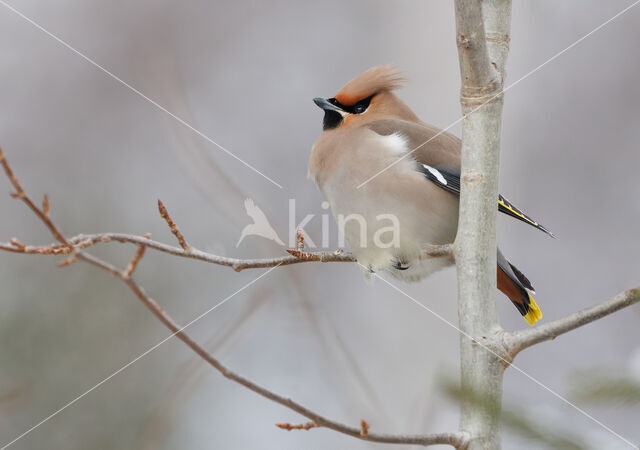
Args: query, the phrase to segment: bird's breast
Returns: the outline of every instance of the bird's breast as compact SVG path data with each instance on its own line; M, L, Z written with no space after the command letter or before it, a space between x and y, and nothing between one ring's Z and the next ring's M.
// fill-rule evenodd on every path
M319 170L314 176L331 209L346 244L363 265L377 271L398 267L398 262L412 263L418 260L424 249L429 245L453 242L457 225L457 202L453 196L431 184L417 168L417 163L411 156L406 140L399 134L383 136L370 131L366 134L349 140L343 138L330 171ZM415 278L415 269L404 274ZM327 167L317 166L321 170Z

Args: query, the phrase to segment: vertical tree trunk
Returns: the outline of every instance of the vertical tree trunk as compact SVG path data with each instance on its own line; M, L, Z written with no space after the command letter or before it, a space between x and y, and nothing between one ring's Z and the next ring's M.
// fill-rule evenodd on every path
M496 227L501 119L503 99L501 94L505 62L508 51L508 38L510 22L510 0L455 0L458 49L461 73L461 103L463 116L460 215L455 247L459 293L459 324L465 335L461 335L461 371L462 395L460 428L471 436L469 449L499 449L501 441L500 416L502 397L503 362L495 355L475 343L469 336L484 344L483 340L501 331L495 303L497 254Z

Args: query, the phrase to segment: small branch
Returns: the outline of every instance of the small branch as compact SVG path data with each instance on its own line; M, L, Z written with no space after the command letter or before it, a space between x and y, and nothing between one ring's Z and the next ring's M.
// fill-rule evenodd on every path
M146 245L142 244L138 246L138 248L134 256L123 273L123 277L127 279L131 277L137 266L140 261L144 255L146 247ZM148 233L143 236L148 239L150 236Z
M77 254L76 254L71 255L71 256L60 261L55 265L60 268L68 266L72 264L77 261Z
M183 250L187 253L190 253L191 247L187 243L184 237L178 228L169 215L167 210L163 203L158 199L158 206L159 212L161 216L167 223L170 228L172 233L174 234Z
M301 262L310 262L308 261L326 262L341 261L344 257L350 262L355 262L356 260L354 256L350 254L344 252L340 250L336 250L335 252L308 252L298 249L294 250L292 249L288 249L285 251Z
M465 433L443 433L427 435L409 435L369 434L366 422L362 421L360 428L352 427L324 417L287 397L279 395L232 371L192 339L156 301L146 295L141 287L132 279L131 275L144 255L144 251L147 246L180 256L191 257L192 250L188 245L169 216L161 202L159 202L160 213L167 222L180 243L182 249L151 241L148 237L130 236L120 241L137 243L139 248L125 271L121 271L111 264L80 250L99 242L107 242L117 240L116 235L99 235L78 237L67 240L49 217L49 207L44 205L42 210L37 207L25 193L12 172L0 149L0 162L16 191L14 197L23 200L45 224L56 238L62 242L67 253L73 253L70 262L80 259L110 274L124 282L135 295L173 334L225 377L270 400L294 411L311 420L316 427L325 427L353 437L375 442L399 444L428 445L444 444L453 446L458 449L465 449L469 440ZM60 246L40 247L41 252L29 252L29 247L14 239L8 244L0 244L0 249L21 253L35 253L48 254L52 248L61 248ZM201 259L212 257L217 264L227 265L232 259L219 257L202 252ZM252 264L264 264L265 260L237 260L248 267ZM304 423L300 429L307 429L315 427ZM284 264L280 263L261 267L271 267ZM298 429L297 425L290 425L291 429Z
M43 213L46 217L49 217L50 211L50 204L48 196L45 194L43 197L42 209Z
M179 248L139 236L119 233L102 233L104 234L81 235L70 238L70 242L86 248L98 244L114 241L124 243L143 244L152 249L177 256L194 259L214 264L230 267L237 271L256 268L268 268L283 265L297 264L311 261L334 262L356 262L355 257L349 253L327 252L300 252L301 258L289 255L280 257L270 258L243 259L227 257L208 253L191 247L189 252Z
M13 197L22 200L41 220L48 228L54 237L63 244L68 244L60 229L53 223L49 217L49 200L47 198L43 205L43 209L38 208L35 204L25 193L19 181L12 171L8 164L1 148L0 149L0 163L16 192L9 194Z
M25 251L26 247L26 245L21 242L16 238L14 237L15 238L11 238L10 243L13 246L22 251Z
M602 318L636 303L640 302L640 287L623 292L604 302L581 311L572 314L566 317L526 330L505 333L505 344L508 349L513 358L521 351L529 347L542 342L554 339L563 334Z
M14 187L17 191L14 193L10 193L11 197L18 198L24 195L24 193L18 179L14 174L7 162L3 152L0 147L0 164L2 165L5 172L10 182Z
M16 192L11 196L21 199L45 224L54 236L62 245L54 244L46 246L17 246L13 243L0 243L0 250L26 254L68 254L98 244L112 241L125 242L148 247L177 256L195 259L232 268L236 271L255 268L267 268L313 261L326 262L357 262L352 254L339 251L333 252L303 252L304 242L304 236L300 231L297 235L297 250L288 250L291 256L257 259L244 259L232 258L211 254L194 248L189 245L175 223L171 218L164 204L158 199L158 207L161 216L166 222L182 248L178 248L156 241L151 240L146 237L119 233L107 233L87 235L78 235L67 240L50 218L50 206L48 196L44 196L42 209L38 208L24 192L17 178L13 173L0 148L0 162ZM424 258L445 256L452 257L453 251L450 245L434 246L426 252ZM67 261L74 262L71 257Z
M64 245L56 244L54 245L38 247L37 246L21 245L15 245L12 238L12 241L8 243L0 243L0 250L2 250L16 253L31 254L51 254L53 255L68 254L72 252L74 248Z
M361 421L361 428L360 435L363 439L367 439L369 435L369 430L370 426L363 418Z
M68 254L74 249L84 249L98 244L112 242L129 243L139 245L144 245L155 250L177 256L194 259L214 264L230 267L239 272L246 269L274 267L280 265L289 265L310 262L356 262L355 256L348 252L337 251L331 252L310 252L295 250L286 250L292 256L285 256L272 258L242 259L221 256L205 252L190 246L189 253L181 248L173 246L141 236L119 233L103 233L99 234L81 234L68 239L71 246L57 244L45 246L26 246L24 252L8 243L0 243L0 250L29 254ZM447 244L440 246L434 246L426 251L422 259L433 257L452 257L452 245Z
M198 344L188 335L183 330L164 309L154 300L146 295L141 287L130 278L126 278L112 266L92 256L90 262L124 281L136 296L176 337L182 341L204 360L216 369L225 377L266 398L290 409L308 418L319 427L324 427L348 435L361 438L362 429L349 426L324 417L288 397L282 396L261 386L254 382L232 371ZM368 434L367 440L376 442L402 444L428 445L443 444L451 445L459 449L464 449L467 442L466 434L461 433L441 433L429 435L406 435Z
M305 422L307 423L300 424L280 423L276 423L276 426L280 428L288 431L297 430L309 430L309 429L318 427L318 425L314 422Z
M296 234L296 249L300 251L304 250L304 234L302 229L297 229Z

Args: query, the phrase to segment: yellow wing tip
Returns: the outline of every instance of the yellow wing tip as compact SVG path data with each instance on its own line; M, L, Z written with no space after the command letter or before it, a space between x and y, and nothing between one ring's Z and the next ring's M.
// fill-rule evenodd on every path
M542 318L542 314L540 309L532 296L528 293L530 303L529 305L529 309L526 315L523 316L524 318L530 326L533 326L535 322Z

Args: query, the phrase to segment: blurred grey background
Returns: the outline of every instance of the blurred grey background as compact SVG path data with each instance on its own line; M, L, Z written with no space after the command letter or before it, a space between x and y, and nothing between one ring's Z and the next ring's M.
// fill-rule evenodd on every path
M372 65L394 63L404 70L410 82L398 94L426 121L445 128L459 117L459 80L452 1L167 1L105 2L70 0L51 2L24 0L12 4L31 18L284 186L279 189L0 5L0 144L29 193L36 197L49 193L53 216L67 234L113 231L143 234L172 243L173 237L157 214L156 200L161 197L190 242L201 248L229 256L264 257L283 253L278 245L253 236L234 248L241 230L248 222L242 201L249 196L269 215L282 237L287 233L288 199L296 198L299 221L307 214L323 214L320 194L305 173L311 146L321 130L322 115L310 99L334 94L344 83ZM640 6L619 18L506 93L500 191L556 233L557 241L508 218L500 218L499 240L503 250L532 280L547 322L640 284L639 255L640 184L638 54ZM191 334L237 371L332 418L354 424L365 418L373 431L415 433L456 429L458 408L438 392L438 379L458 380L458 332L382 283L366 283L355 265L305 264L276 270L189 328ZM120 282L82 262L58 270L54 258L0 253L0 447L167 336L168 332ZM10 448L119 449L266 449L383 448L329 431L284 432L273 423L305 419L225 380L178 341L172 339L16 443ZM640 377L640 312L627 310L521 354L515 364L561 394L569 392L576 372L598 368ZM514 81L627 6L631 1L539 1L515 2L507 83ZM189 321L259 275L260 271L241 272L148 251L135 277L181 324ZM583 437L595 449L627 449L621 441L513 369L505 377L505 402L537 420ZM455 324L457 317L455 272L451 268L419 284L398 286ZM28 243L51 243L45 229L23 205L4 194L0 196L0 241L15 236ZM621 404L577 404L628 439L640 441L638 405ZM124 266L136 249L113 243L92 251ZM504 328L527 326L505 297L497 296ZM504 448L545 448L507 429ZM321 220L317 216L306 230L319 241ZM8 193L9 183L2 177L0 191Z

